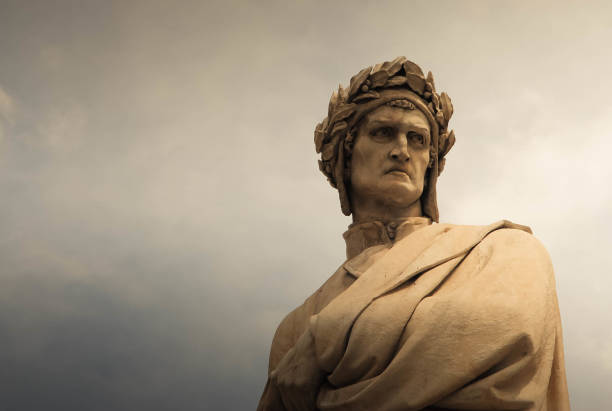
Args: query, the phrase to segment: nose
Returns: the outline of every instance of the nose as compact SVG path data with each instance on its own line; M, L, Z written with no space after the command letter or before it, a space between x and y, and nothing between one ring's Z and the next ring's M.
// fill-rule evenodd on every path
M408 151L408 147L407 136L400 134L396 140L394 145L389 154L391 159L402 162L406 162L410 159L410 155Z

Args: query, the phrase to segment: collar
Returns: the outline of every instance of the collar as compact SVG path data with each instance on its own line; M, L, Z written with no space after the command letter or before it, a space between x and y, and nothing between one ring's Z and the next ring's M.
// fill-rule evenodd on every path
M357 276L373 262L371 257L387 250L396 242L404 238L418 229L427 226L431 224L431 219L426 217L410 217L405 219L388 221L386 224L380 221L371 221L351 224L343 235L346 243L347 262L344 265L347 270Z

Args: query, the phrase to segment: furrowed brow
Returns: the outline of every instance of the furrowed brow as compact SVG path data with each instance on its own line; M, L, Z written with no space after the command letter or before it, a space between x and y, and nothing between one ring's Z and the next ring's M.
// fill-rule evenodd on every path
M428 129L416 126L410 126L407 128L411 131L413 131L426 136L430 135L430 131Z
M391 126L395 127L398 125L392 120L378 119L380 120L372 120L367 123L367 125L371 128L383 126Z

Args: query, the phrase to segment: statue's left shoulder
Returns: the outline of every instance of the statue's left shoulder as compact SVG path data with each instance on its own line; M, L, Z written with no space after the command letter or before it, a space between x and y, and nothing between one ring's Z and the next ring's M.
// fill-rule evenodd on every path
M552 263L548 252L544 246L532 233L531 229L527 226L516 224L506 220L501 220L489 225L461 225L443 224L446 234L453 242L460 243L460 238L470 238L475 240L461 264L462 271L479 272L482 279L483 272L495 279L505 278L520 281L536 281L551 284L555 283Z
M497 254L517 255L538 257L546 260L550 259L545 247L536 237L529 226L519 224L506 220L500 220L488 225L460 225L444 223L436 225L453 237L468 237L479 238L475 248L481 250L486 249Z
M486 256L486 260L489 264L497 267L498 276L508 279L512 278L520 282L524 281L533 284L539 282L554 287L554 272L552 262L549 254L542 242L529 230L512 227L501 227L487 234L473 251L482 256Z
M490 232L483 240L484 245L494 247L497 252L501 252L513 254L519 254L525 257L529 256L541 258L548 260L550 259L548 252L544 246L527 226L522 226L514 225L512 226L504 226Z

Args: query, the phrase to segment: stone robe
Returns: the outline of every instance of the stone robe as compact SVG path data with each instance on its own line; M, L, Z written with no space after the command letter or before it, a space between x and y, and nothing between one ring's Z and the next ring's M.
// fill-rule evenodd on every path
M397 227L371 222L351 226L345 234L348 260L309 298L282 321L274 337L270 355L269 372L273 371L284 356L305 332L312 333L318 366L327 375L317 395L317 408L321 410L538 410L559 411L570 410L565 375L561 326L552 267L547 251L530 233L529 228L502 221L486 226L431 225L429 219L418 217L401 222ZM271 383L269 379L259 409L266 410L266 393Z

